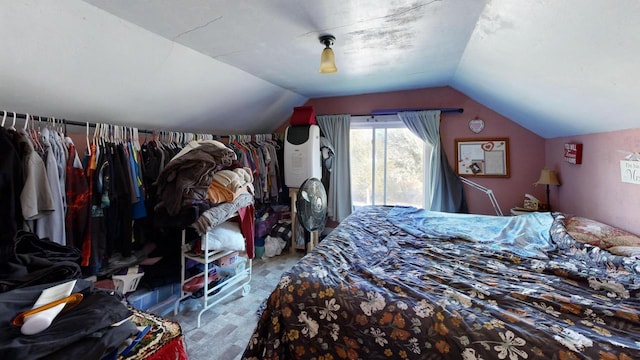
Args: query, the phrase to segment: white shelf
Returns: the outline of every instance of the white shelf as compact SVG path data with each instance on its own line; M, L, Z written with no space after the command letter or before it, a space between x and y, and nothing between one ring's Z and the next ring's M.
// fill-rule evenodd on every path
M241 289L244 297L250 290L250 284L252 273L252 259L247 259L247 263L245 269L240 271L233 276L228 278L214 286L209 287L209 272L215 261L234 252L229 250L209 250L205 233L201 238L206 249L200 254L193 253L187 246L186 241L186 233L184 229L182 232L181 281L181 294L174 304L174 315L177 315L180 302L184 299L191 296L193 292L188 292L183 289L184 285L190 280L199 276L204 276L203 296L199 300L203 303L203 308L198 312L197 326L199 329L201 322L201 317L204 312L236 292ZM191 259L204 265L204 270L188 278L185 278L185 267L186 259Z
M213 250L209 251L203 250L203 253L199 254L196 254L192 252L185 252L183 247L183 256L198 262L202 264L207 264L219 259L225 256L233 253L235 251L227 250L216 250L218 251Z

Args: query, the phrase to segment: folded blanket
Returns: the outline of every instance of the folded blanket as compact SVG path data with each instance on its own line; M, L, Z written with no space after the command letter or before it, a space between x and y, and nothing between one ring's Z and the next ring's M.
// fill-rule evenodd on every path
M159 194L163 205L171 216L178 214L182 206L191 204L195 201L206 199L208 187L212 180L215 172L231 165L236 156L230 148L221 148L217 145L205 143L177 158L172 159L162 171L157 181Z
M231 202L235 199L235 194L230 190L215 181L212 181L208 188L207 195L209 201L213 204L217 204L227 202Z
M211 228L225 221L241 208L253 204L254 200L253 196L246 192L239 196L232 202L222 203L204 212L191 226L201 235L207 232Z
M241 188L245 188L253 183L253 177L250 169L245 167L243 168L238 168L231 170L221 170L216 172L213 176L213 181L214 181L233 192Z
M495 251L501 251L515 254L519 256L546 259L548 251L553 251L556 247L552 241L549 232L553 219L550 213L537 212L519 216L501 216L460 214L429 211L408 207L397 206L389 211L388 218L394 225L417 237L426 238L451 239L462 239L480 244L479 246L489 248Z

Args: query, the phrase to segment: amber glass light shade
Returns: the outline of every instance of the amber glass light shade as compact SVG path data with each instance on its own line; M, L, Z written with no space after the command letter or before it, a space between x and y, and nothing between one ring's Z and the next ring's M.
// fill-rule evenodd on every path
M333 51L330 47L326 47L323 51L321 55L321 62L319 72L324 74L337 73L337 68L335 62L335 57Z

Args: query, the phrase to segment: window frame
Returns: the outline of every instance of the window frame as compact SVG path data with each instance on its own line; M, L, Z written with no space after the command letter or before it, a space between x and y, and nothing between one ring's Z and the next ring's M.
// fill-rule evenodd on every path
M383 204L375 204L378 205L387 205L387 162L387 140L388 138L387 129L408 128L395 113L390 115L351 115L350 131L353 129L371 129L372 135L372 139L375 139L375 131L378 129L384 129L384 144L385 142L383 177L384 181L383 192ZM423 141L423 193L422 206L427 210L430 206L431 197L430 194L430 171L431 153L434 147ZM374 205L376 196L375 192L376 180L375 176L376 166L376 141L372 141L372 171L371 175L372 183L372 201ZM356 207L352 202L352 208ZM351 179L350 186L353 186Z

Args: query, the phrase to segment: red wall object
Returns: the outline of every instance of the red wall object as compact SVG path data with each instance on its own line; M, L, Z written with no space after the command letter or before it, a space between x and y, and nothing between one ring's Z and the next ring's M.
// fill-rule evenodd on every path
M573 164L582 164L582 149L583 145L574 143L564 143L564 158L566 162Z
M294 111L291 117L290 124L291 126L306 125L311 125L316 124L315 115L315 111L313 106L302 106L298 107L294 107Z

